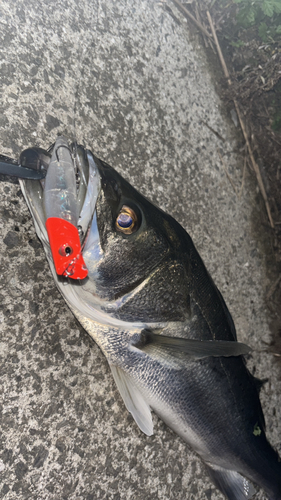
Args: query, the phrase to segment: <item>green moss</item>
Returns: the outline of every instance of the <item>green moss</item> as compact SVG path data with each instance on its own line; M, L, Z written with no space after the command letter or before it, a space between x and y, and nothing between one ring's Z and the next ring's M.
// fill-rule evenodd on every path
M256 436L260 436L262 432L257 422L254 427L253 434Z

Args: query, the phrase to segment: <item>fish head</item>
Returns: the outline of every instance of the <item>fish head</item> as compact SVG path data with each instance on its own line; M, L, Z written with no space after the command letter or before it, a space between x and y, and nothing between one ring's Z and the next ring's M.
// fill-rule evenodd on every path
M160 282L161 269L176 267L179 260L181 241L173 226L176 222L137 191L114 169L102 161L95 159L100 179L100 189L95 208L95 216L84 247L83 255L90 274L95 281L100 294L110 300L124 296L140 287L155 288L154 293ZM165 285L169 288L169 284Z
M92 308L98 308L121 320L145 323L181 320L189 315L188 284L186 278L186 233L176 221L153 204L132 187L116 170L97 158L88 150L81 146L69 145L64 138L59 138L51 151L52 155L47 171L46 178L42 181L21 181L22 189L34 220L37 233L43 244L57 285L61 288L62 279L58 274L50 234L47 230L49 217L72 223L80 237L79 251L87 274L83 279L71 280L72 276L67 272L61 273L81 300ZM56 250L57 254L64 248L69 249L67 237ZM61 291L66 299L64 286ZM67 255L71 262L71 256ZM61 164L63 169L59 170Z

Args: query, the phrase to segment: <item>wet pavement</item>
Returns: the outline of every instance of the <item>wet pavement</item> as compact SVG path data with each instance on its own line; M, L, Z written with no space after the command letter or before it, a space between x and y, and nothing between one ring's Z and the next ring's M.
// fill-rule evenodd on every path
M268 380L262 390L261 397L270 441L281 452L281 383L271 354L262 352L270 341L269 320L263 298L268 287L263 250L253 230L253 220L257 228L263 208L254 182L246 172L244 187L240 196L244 165L235 126L225 114L216 91L201 39L193 34L177 11L167 11L164 2L136 1L53 1L1 1L0 63L0 152L16 158L24 148L35 145L47 148L63 132L71 141L75 138L116 169L145 195L176 218L189 232L222 293L235 320L239 339L254 347L255 351L248 364L255 376ZM151 438L143 435L125 408L116 388L106 361L97 347L73 317L56 289L17 181L1 176L0 189L0 347L1 397L0 499L92 500L99 499L222 500L222 496L211 483L199 458L154 415L155 434ZM236 187L235 191L226 174L226 168ZM265 498L262 491L255 497L260 500Z

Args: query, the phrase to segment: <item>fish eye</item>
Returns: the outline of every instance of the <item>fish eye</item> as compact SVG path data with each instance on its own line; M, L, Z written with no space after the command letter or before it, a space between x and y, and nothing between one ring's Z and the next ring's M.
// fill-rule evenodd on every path
M115 226L117 230L117 231L121 232L125 234L130 234L136 230L137 226L137 218L136 214L133 209L129 207L124 205L121 209L116 219Z

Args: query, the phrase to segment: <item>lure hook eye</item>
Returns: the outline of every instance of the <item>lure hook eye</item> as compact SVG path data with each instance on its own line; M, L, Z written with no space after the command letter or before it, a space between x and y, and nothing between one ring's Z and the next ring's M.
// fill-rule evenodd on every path
M133 209L125 205L121 208L121 209L117 217L115 222L115 226L116 230L125 234L130 234L136 230L137 226L137 216Z
M73 251L72 247L68 244L63 244L59 249L59 254L64 257L69 257L73 252Z

